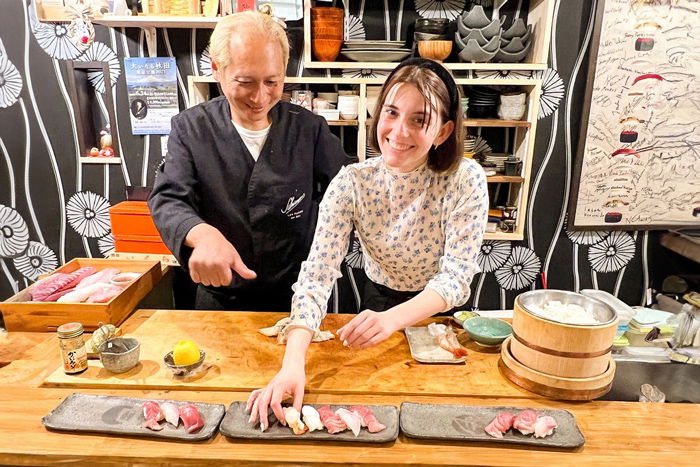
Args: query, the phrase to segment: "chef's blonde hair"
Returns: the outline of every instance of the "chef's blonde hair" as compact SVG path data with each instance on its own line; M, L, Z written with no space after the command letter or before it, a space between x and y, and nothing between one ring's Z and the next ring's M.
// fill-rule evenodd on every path
M218 69L223 71L230 63L230 48L232 36L236 34L249 34L262 36L278 42L282 50L284 66L287 66L290 48L287 36L281 25L269 15L251 11L247 11L226 16L217 24L210 38L209 52L212 61L216 62Z

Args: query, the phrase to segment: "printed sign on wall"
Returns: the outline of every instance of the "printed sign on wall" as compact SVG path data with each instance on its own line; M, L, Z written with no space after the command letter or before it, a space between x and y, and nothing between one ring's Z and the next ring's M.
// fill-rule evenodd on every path
M597 31L598 47L593 46L589 73L588 120L584 122L574 181L579 186L573 192L571 219L576 228L604 227L630 229L655 229L700 224L700 70L700 1L653 2L634 0L606 0L599 5Z
M156 134L170 134L170 119L179 112L176 76L176 66L174 58L152 57L148 58L124 58L130 117L133 135Z

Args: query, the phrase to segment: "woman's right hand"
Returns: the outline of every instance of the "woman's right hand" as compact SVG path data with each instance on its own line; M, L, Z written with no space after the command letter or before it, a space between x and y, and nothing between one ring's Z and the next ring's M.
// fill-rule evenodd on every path
M286 425L285 419L281 404L284 399L291 395L293 402L293 407L301 413L303 401L305 382L305 371L303 361L301 365L293 364L288 364L284 365L271 381L263 388L255 390L251 393L246 405L246 412L250 412L249 423L254 425L259 419L262 430L264 431L269 427L268 416L268 407L272 408L273 412L278 420L284 425Z

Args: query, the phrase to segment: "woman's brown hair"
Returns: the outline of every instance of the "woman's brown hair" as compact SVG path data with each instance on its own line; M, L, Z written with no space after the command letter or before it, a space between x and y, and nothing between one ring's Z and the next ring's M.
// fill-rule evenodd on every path
M377 128L382 109L389 91L396 85L400 83L407 83L415 86L423 97L429 110L424 125L426 129L430 124L433 115L438 116L443 124L449 121L454 121L454 129L447 139L436 148L432 146L428 153L428 167L438 173L454 170L462 157L463 147L463 133L462 116L459 110L459 90L449 72L436 62L424 59L411 59L402 63L392 72L383 85L377 100L375 117L372 122L369 133L369 145L375 151L380 152L377 135Z

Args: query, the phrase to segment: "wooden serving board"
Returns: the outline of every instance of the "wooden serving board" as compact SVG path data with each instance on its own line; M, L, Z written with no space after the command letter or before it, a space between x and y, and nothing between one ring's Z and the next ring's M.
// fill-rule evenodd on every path
M276 338L266 337L256 331L261 328L272 326L287 314L279 313L159 310L127 336L137 338L141 344L141 361L135 368L123 374L115 375L102 368L100 361L90 361L88 369L80 375L66 375L60 366L44 380L44 386L79 388L122 388L248 391L265 386L279 370L284 352L284 346L276 343ZM307 355L307 391L311 393L362 394L392 394L479 396L536 397L505 379L498 370L498 354L477 348L476 343L464 342L470 354L465 365L423 365L412 359L404 333L396 333L377 346L363 350L344 347L337 339L311 345ZM179 339L193 339L206 353L205 363L209 368L188 378L175 377L163 363L163 357ZM330 314L324 321L322 328L334 332L355 315Z
M220 432L227 437L264 441L291 440L301 441L305 440L357 442L364 443L384 443L396 441L399 431L399 419L398 408L392 405L385 405L379 406L371 405L367 406L374 414L379 422L385 425L386 429L376 433L369 433L366 428L362 428L357 437L348 429L339 433L331 434L324 430L320 431L307 432L296 436L289 427L281 425L272 412L269 419L269 426L265 433L261 431L258 423L254 426L248 423L249 414L245 412L246 402L233 402L226 413L220 427ZM348 409L352 405L329 405L333 411L342 407ZM308 404L318 409L322 404Z

